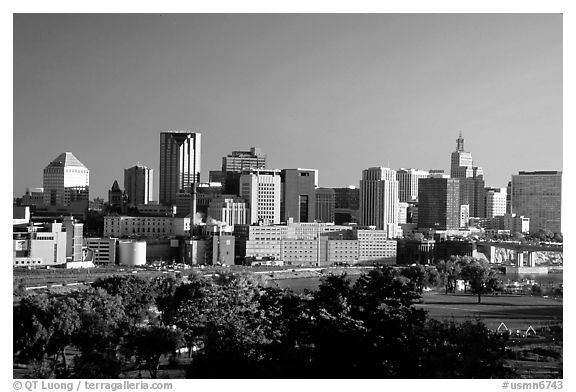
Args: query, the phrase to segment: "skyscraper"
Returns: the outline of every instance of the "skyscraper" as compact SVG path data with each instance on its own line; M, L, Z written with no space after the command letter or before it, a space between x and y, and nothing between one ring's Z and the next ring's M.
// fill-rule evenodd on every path
M487 218L491 218L497 216L502 216L506 214L506 210L507 196L506 188L494 188L486 187L485 190L485 207L486 211L485 216Z
M400 202L409 202L416 201L418 197L418 180L422 178L428 178L429 172L425 170L411 169L406 169L402 168L397 171L397 177L399 184L399 198Z
M48 206L67 206L74 202L81 201L86 201L86 206L89 199L89 170L70 152L66 152L61 154L48 165L44 170L43 174L44 204Z
M153 200L153 170L139 164L124 170L124 190L127 196L127 202L132 205L147 204Z
M201 134L188 131L172 131L170 132L161 132L160 137L160 151L159 200L160 204L166 205L175 204L176 200L176 193L181 192L190 192L192 184L200 182L201 164Z
M240 177L240 197L244 198L249 204L249 218L247 223L251 224L261 222L268 224L275 224L280 223L281 185L280 171L276 170L253 170L244 172Z
M450 176L453 178L458 178L471 177L472 175L472 171L473 161L471 153L464 151L464 140L460 131L457 143L456 151L451 153L451 167Z
M457 142L456 151L452 152L451 157L451 170L450 177L460 179L460 205L469 205L469 210L470 216L477 217L484 217L485 212L484 203L485 200L483 171L481 167L473 166L472 153L464 151L464 140L460 132Z
M512 175L512 213L517 215L526 217L530 219L530 232L533 233L541 229L548 229L555 233L561 233L561 195L562 175L562 171L538 171L530 172L520 171L518 175Z
M281 172L281 221L285 222L289 218L293 218L293 222L313 222L315 218L316 190L318 171L314 169L299 169L283 169Z
M419 183L418 228L431 228L441 230L458 229L461 223L460 188L459 179L448 178L429 178L427 179L421 179Z
M335 193L335 223L337 224L352 223L350 222L358 223L359 207L360 189L355 186L351 186L344 188L333 188Z
M360 225L367 226L375 226L379 230L387 230L389 238L396 236L396 229L398 222L398 182L396 178L396 171L388 168L380 167L371 167L363 171L360 183Z
M316 188L315 213L315 220L322 222L335 222L335 193L334 189L330 188Z

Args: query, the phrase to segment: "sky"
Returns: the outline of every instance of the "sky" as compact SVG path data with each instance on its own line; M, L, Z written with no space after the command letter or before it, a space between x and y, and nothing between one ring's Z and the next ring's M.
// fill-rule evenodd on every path
M513 174L523 170L562 170L562 14L14 14L13 25L13 197L21 197L28 187L42 187L42 170L61 153L69 150L90 169L90 197L105 197L115 179L123 187L123 170L139 162L155 170L155 195L157 199L160 131L189 130L202 133L202 181L208 181L208 171L220 169L221 159L232 151L260 147L268 154L268 168L318 168L320 187L358 185L363 169L374 166L449 170L450 158L460 131L476 165L483 167L486 186L505 187Z

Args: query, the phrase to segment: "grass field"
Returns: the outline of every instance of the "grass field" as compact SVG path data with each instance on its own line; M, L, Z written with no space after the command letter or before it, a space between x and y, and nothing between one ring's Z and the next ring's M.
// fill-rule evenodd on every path
M563 324L563 305L562 300L534 296L494 295L483 296L480 304L477 303L477 296L473 295L459 294L427 293L423 297L423 303L416 306L428 311L430 317L437 319L452 319L459 322L478 319L484 322L489 329L496 329L503 321L509 329L525 330L531 325L535 328L539 326Z

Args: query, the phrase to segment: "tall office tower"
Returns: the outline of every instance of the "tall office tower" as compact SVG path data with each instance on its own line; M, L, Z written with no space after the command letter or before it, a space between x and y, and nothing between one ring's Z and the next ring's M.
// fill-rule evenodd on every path
M318 174L317 169L304 169L298 168L296 169L282 169L281 174L281 214L280 218L281 222L285 222L291 217L295 223L313 222L315 218L316 190Z
M360 189L354 186L350 186L345 188L333 188L335 193L335 224L340 225L346 223L358 222L359 211Z
M191 192L191 184L200 182L201 164L201 134L187 131L172 131L170 132L161 132L160 137L160 148L159 203L165 205L175 204L176 200L176 193L181 192Z
M464 151L464 140L460 132L457 142L456 151L452 152L451 157L451 177L461 179L460 184L460 205L469 205L469 212L472 217L484 217L485 211L484 202L485 198L484 189L485 186L483 176L483 171L481 167L473 166L473 162L471 153Z
M428 178L429 172L425 170L413 169L406 169L402 168L397 171L397 177L399 189L399 198L400 202L408 202L417 201L418 193L418 180L421 178Z
M244 172L240 177L240 197L244 198L248 203L249 211L249 216L248 223L251 224L261 222L265 224L275 224L280 223L281 185L280 171L276 170L254 170Z
M87 206L89 198L89 170L70 152L66 152L61 154L55 159L44 169L43 176L44 200L44 205L51 206L68 206L72 203L80 201L85 201Z
M506 214L507 196L506 188L496 188L487 187L485 190L485 211L486 209L485 218L492 218L496 216L502 216Z
M451 157L451 167L450 176L453 178L463 178L472 176L472 170L473 162L471 152L464 152L464 140L460 131L459 136L457 140L457 144L456 151L452 152Z
M440 230L457 229L460 227L460 188L459 179L435 178L429 178L427 179L421 179L419 183L418 228L431 228Z
M334 189L330 188L316 188L315 213L315 220L319 222L335 222L335 193Z
M512 175L512 213L518 216L523 216L530 219L530 232L534 233L541 229L548 229L555 233L561 233L561 195L562 171L538 171L530 172L520 171L518 175Z
M470 216L483 218L485 214L485 183L482 175L476 177L476 169L473 172L473 177L459 178L460 182L460 205L469 205L469 210Z
M365 226L375 226L379 230L387 230L389 238L395 237L398 223L398 182L396 178L396 171L388 168L380 167L371 167L363 171L360 183L360 225Z
M244 199L231 195L223 195L211 200L209 206L207 214L209 218L225 223L229 226L232 226L240 224L247 224L246 219L248 210Z
M138 164L124 170L124 189L126 193L128 204L135 206L140 204L147 204L153 200L153 170L143 165Z
M266 154L259 148L251 146L250 151L234 151L230 154L222 158L222 171L225 172L229 171L236 172L241 172L253 169L266 169Z

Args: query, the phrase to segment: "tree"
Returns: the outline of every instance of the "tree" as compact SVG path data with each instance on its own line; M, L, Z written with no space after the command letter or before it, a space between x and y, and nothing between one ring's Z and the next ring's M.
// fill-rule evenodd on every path
M401 270L401 275L409 279L413 284L416 291L422 294L424 286L426 282L426 277L427 275L425 267L419 264L412 266L406 267Z
M159 311L162 312L161 320L164 325L169 325L174 313L174 301L177 288L182 284L182 279L179 277L170 276L162 276L153 278L151 282L152 290L154 294L154 301Z
M462 266L456 258L451 257L448 261L440 260L436 265L440 278L444 285L446 294L455 292L457 281L460 277Z
M481 262L480 260L473 260L471 263L463 267L461 272L462 278L468 282L473 293L478 295L478 303L481 303L481 295L497 290L498 285L498 279L494 276L494 272L490 268L489 264L485 262Z
M128 331L133 331L139 323L143 322L146 317L150 315L148 311L154 303L155 297L154 287L149 280L132 275L126 276L115 275L110 277L96 280L91 287L103 289L112 296L120 296L123 300Z
M148 328L141 328L137 330L130 343L136 356L138 363L144 363L145 368L149 371L151 377L156 380L160 362L161 355L171 354L175 353L181 346L183 342L183 336L180 330L164 327L150 327Z

